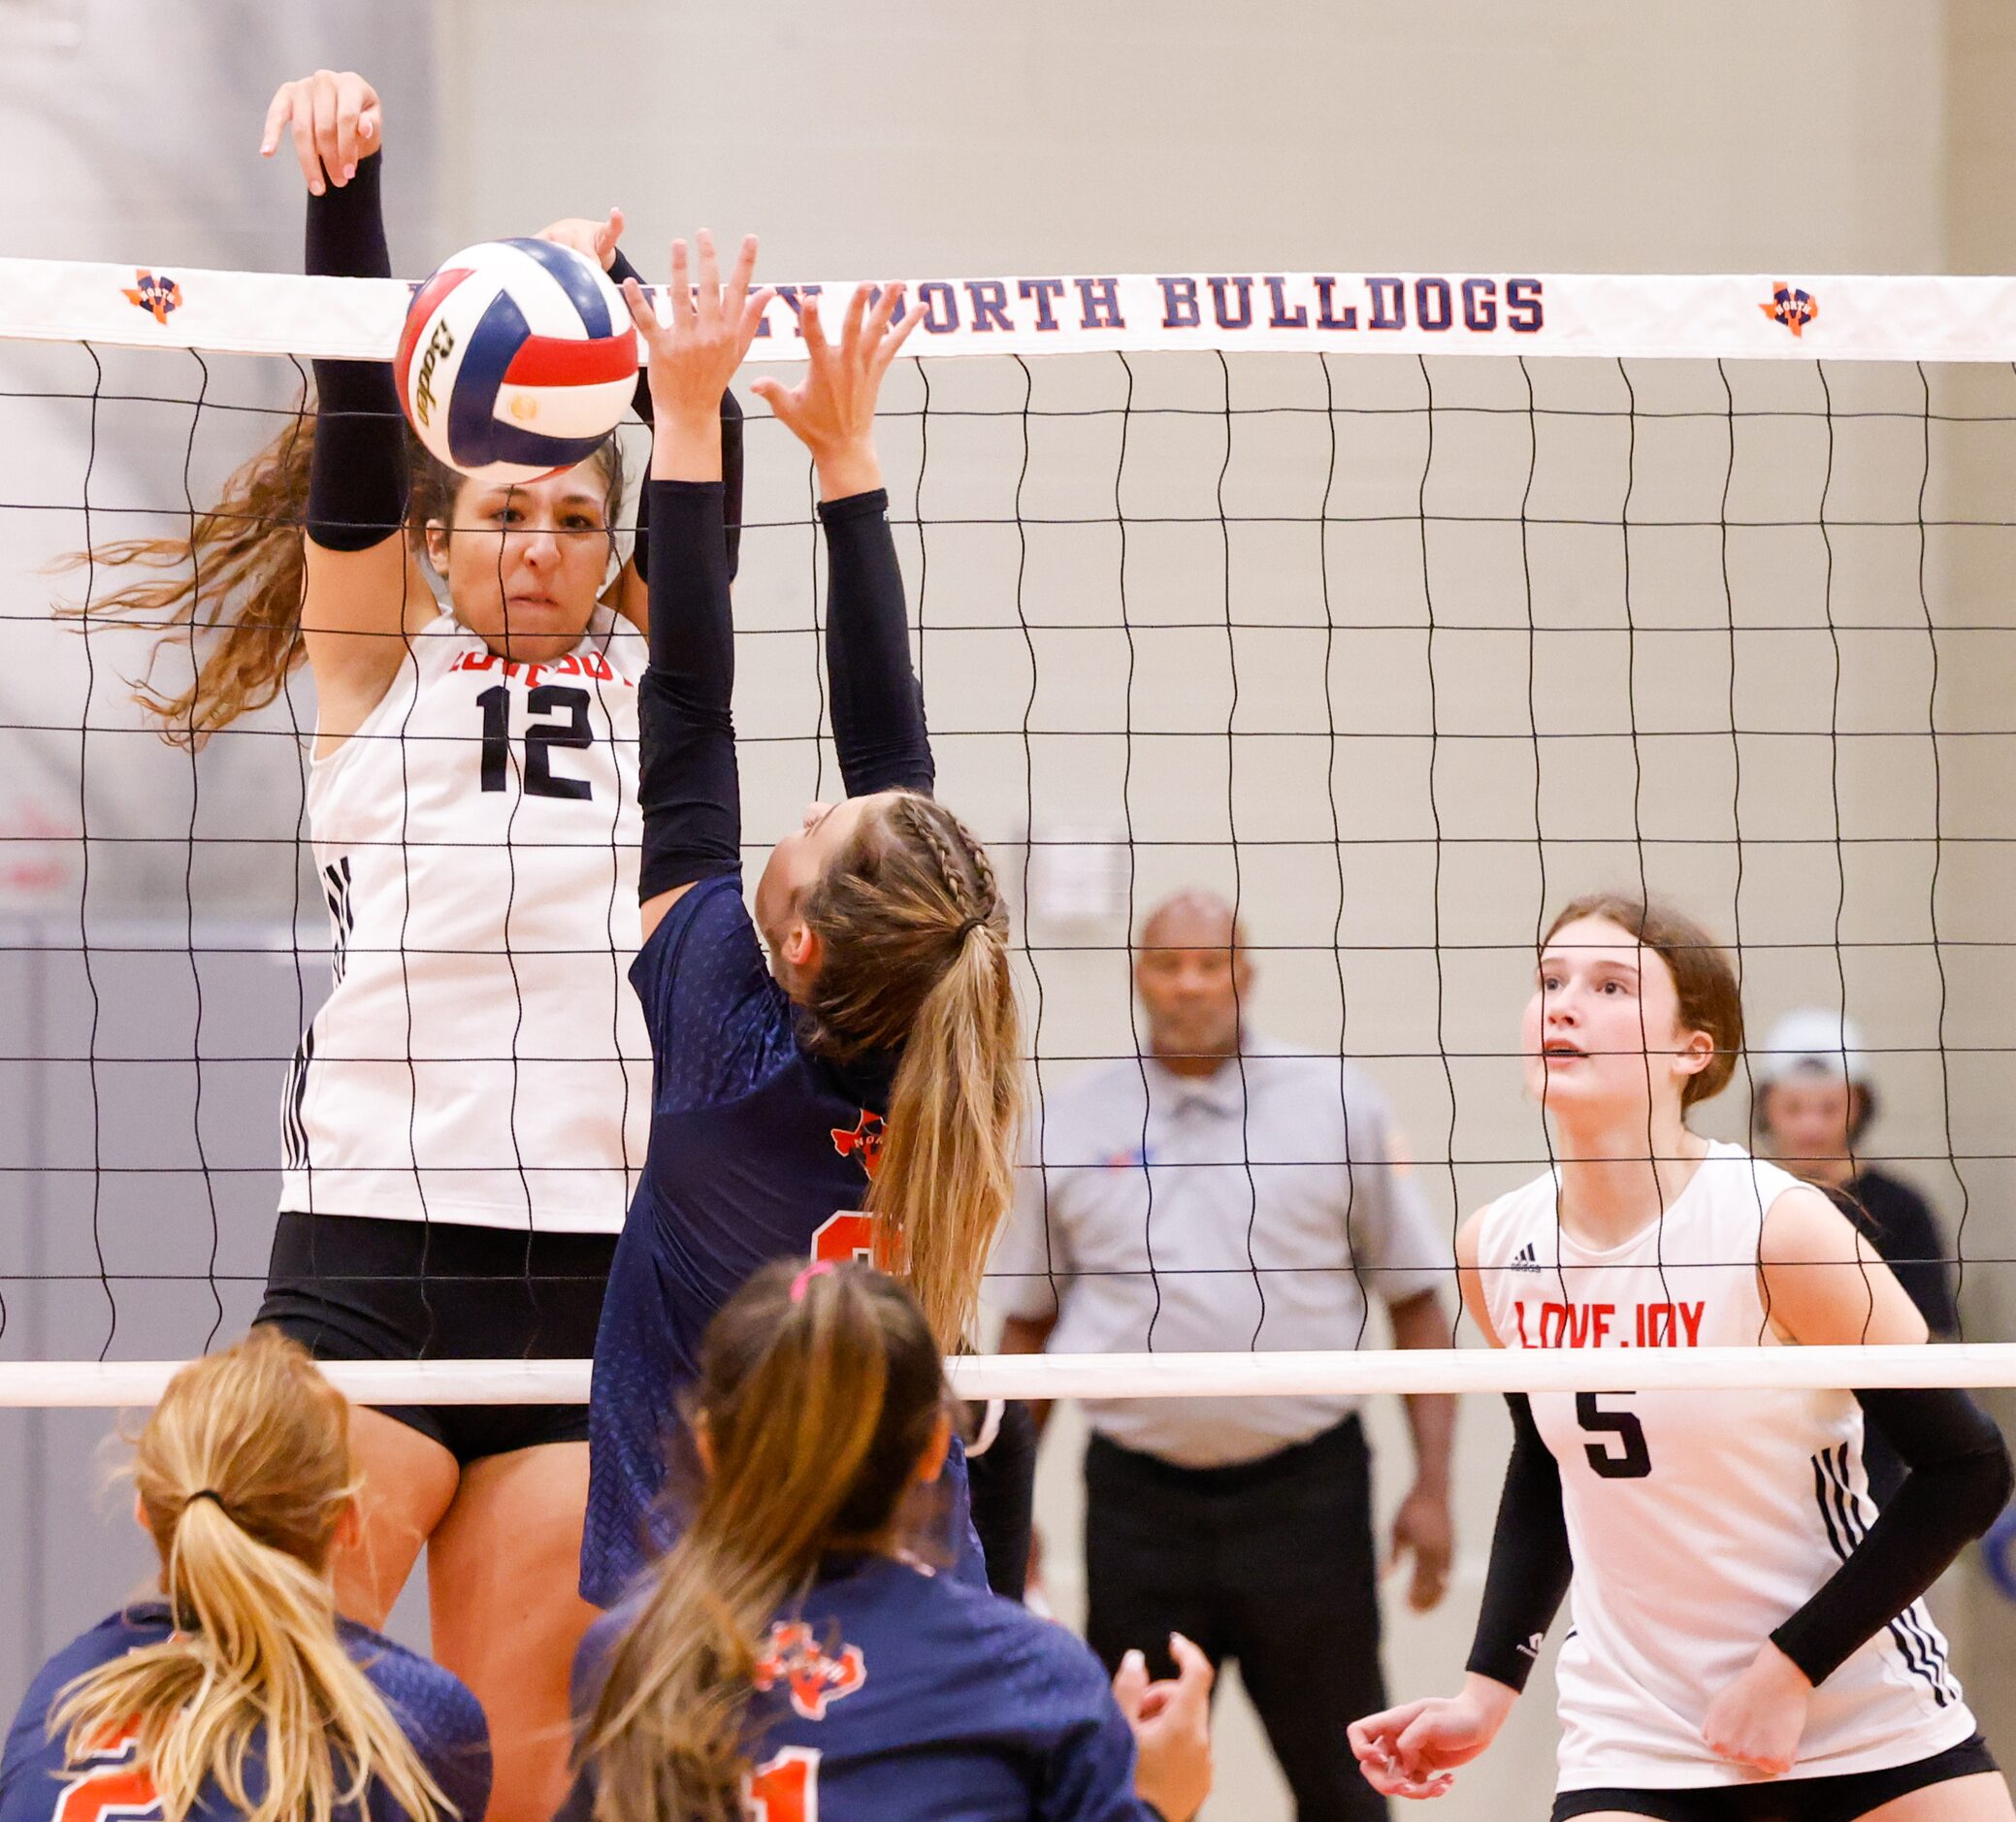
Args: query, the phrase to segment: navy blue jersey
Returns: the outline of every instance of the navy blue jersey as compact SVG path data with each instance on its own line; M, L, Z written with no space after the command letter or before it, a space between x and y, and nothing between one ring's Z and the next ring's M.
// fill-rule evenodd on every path
M1134 1793L1135 1742L1099 1664L1086 1645L1062 1628L953 1578L939 1577L886 1556L838 1559L798 1609L774 1622L750 1708L751 1811L768 1822L1153 1822L1154 1814ZM630 1611L620 1608L595 1623L576 1659L576 1713L586 1712ZM588 1822L592 1809L592 1766L555 1822Z
M647 1157L613 1261L597 1338L591 1407L591 1480L582 1552L581 1592L597 1605L611 1607L676 1532L676 1514L664 1499L667 1442L680 1418L678 1400L698 1376L700 1342L713 1316L755 1272L778 1258L864 1258L870 1252L870 1219L860 1210L878 1149L894 1061L885 1057L843 1068L811 1054L799 1043L794 1004L769 972L735 874L696 884L667 912L631 968L655 1055L654 1103ZM960 1572L984 1576L968 1518L963 1454L956 1447L947 1471Z
M83 1764L65 1763L62 1739L48 1739L49 1716L70 1680L139 1648L159 1643L172 1635L167 1605L151 1603L123 1610L84 1634L44 1665L14 1718L0 1764L0 1822L144 1822L162 1813L149 1781L133 1764L135 1745L130 1739L109 1741ZM353 1660L361 1665L464 1822L481 1822L491 1793L492 1760L485 1716L471 1693L451 1674L364 1627L339 1620L340 1637ZM406 1812L374 1788L365 1809L341 1812L358 1822L406 1822ZM227 1822L241 1813L208 1788L189 1813L195 1822ZM247 1767L247 1793L261 1795L264 1774L256 1752Z

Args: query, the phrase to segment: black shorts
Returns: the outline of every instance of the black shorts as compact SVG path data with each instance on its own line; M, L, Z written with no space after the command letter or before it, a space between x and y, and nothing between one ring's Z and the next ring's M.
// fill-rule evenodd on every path
M282 1212L275 1234L265 1298L254 1322L276 1326L323 1361L590 1358L617 1237L599 1234L537 1234L446 1223ZM462 1464L544 1444L581 1442L589 1436L586 1405L382 1406L385 1414L441 1444Z
M1931 1785L2000 1769L1983 1739L1979 1735L1932 1757L1879 1771L1722 1787L1669 1790L1607 1788L1558 1794L1550 1818L1555 1822L1610 1811L1665 1822L1855 1822L1882 1805Z

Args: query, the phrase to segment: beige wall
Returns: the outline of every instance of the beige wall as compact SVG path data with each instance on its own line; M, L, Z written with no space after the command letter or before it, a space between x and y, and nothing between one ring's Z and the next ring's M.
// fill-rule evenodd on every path
M2005 1153L2006 1067L1963 1047L2001 1044L2013 1010L2003 928L2005 849L1952 840L1933 894L1932 656L1941 728L1989 731L2006 722L2012 641L1958 629L2008 616L1994 583L2005 534L1933 530L1919 588L1920 395L1909 373L1793 370L1731 370L1732 397L1708 367L1632 370L1588 365L1535 363L1539 477L1520 529L1530 433L1521 375L1502 362L1437 365L1431 424L1424 385L1413 363L1333 360L1334 457L1315 358L1237 361L1229 466L1214 359L1137 361L1122 467L1123 370L1108 360L938 365L893 387L892 487L927 524L905 534L946 792L1020 867L1024 834L1133 830L1133 901L1198 877L1238 884L1262 957L1257 1022L1284 1037L1363 1057L1395 1096L1446 1217L1512 1184L1545 1153L1506 1060L1542 907L1588 881L1648 877L1745 942L1752 1020L1841 994L1886 1058L1883 1148L1905 1156ZM761 229L771 275L1314 267L1822 273L2005 266L2000 148L2011 34L1991 10L1857 4L1802 12L1725 3L1654 11L1587 5L703 8L488 1L442 8L442 246L623 202L646 271L671 231ZM759 425L744 571L741 720L752 835L771 833L830 772L804 737L818 711L803 468ZM1128 1043L1123 917L1031 928L1044 1084ZM1478 1589L1505 1431L1496 1410L1472 1400L1459 1450L1463 1573L1443 1615L1394 1618L1387 1669L1402 1693L1452 1679ZM1944 833L2008 835L2006 741L1968 734L1938 743ZM1459 1784L1449 1817L1540 1813L1552 1743L1540 1686L1485 1778ZM2007 517L1993 433L1944 426L1935 436L1929 516ZM1247 1721L1228 1709L1221 1818L1283 1814ZM1965 1164L1970 1254L2006 1253L2009 1167L1992 1156ZM1074 1464L1067 1431L1045 1461L1053 1590L1072 1608ZM2009 380L1939 376L1942 407L2008 410ZM2011 1333L1985 1267L1969 1275L1974 1326ZM1387 1503L1404 1487L1405 1442L1379 1412ZM1962 1186L1943 1163L1909 1166L1954 1216ZM1976 1645L1988 1718L2016 1719ZM1723 1137L1743 1131L1740 1092L1707 1122ZM1934 914L1948 946L1942 1028ZM1721 534L1726 516L1800 523Z

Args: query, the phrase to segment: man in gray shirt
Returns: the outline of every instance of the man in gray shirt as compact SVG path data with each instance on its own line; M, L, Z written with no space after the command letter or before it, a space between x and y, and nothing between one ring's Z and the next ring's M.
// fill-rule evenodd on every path
M1241 1027L1253 971L1230 905L1194 891L1161 903L1142 925L1135 972L1148 1054L1104 1067L1046 1098L1040 1120L1040 1168L1028 1170L989 1278L988 1299L1007 1314L1004 1351L1349 1350L1361 1345L1373 1293L1386 1306L1399 1347L1447 1347L1451 1328L1439 1290L1453 1281L1450 1253L1396 1154L1383 1096L1341 1060L1253 1041ZM1112 1670L1129 1647L1146 1649L1158 1676L1172 1629L1194 1639L1214 1661L1235 1658L1306 1822L1384 1815L1384 1804L1358 1774L1344 1731L1350 1717L1384 1706L1368 1456L1352 1396L1087 1400L1087 1638ZM1453 1400L1409 1397L1417 1476L1394 1524L1393 1550L1413 1553L1412 1606L1426 1610L1443 1596L1451 1551L1447 1474Z

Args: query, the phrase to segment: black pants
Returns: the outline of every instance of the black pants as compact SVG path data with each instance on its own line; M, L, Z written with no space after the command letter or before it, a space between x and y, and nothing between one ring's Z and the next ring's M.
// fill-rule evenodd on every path
M1200 1646L1215 1664L1235 1660L1296 1801L1299 1822L1352 1822L1387 1816L1384 1802L1360 1775L1345 1733L1350 1720L1384 1707L1368 1451L1358 1420L1352 1417L1309 1442L1239 1467L1192 1471L1093 1437L1087 1455L1088 1641L1112 1672L1129 1647L1145 1651L1153 1676L1172 1676L1165 1638L1179 1630Z

